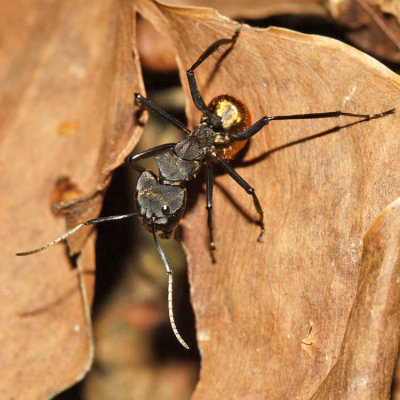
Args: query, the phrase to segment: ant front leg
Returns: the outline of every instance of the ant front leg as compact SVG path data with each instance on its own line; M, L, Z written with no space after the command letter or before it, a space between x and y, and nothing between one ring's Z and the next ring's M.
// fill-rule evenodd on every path
M166 150L173 148L176 144L177 143L168 143L166 144L160 145L144 151L127 157L125 161L129 163L132 163L134 168L140 173L146 170L144 168L138 164L137 163L139 160L152 157Z
M186 71L187 76L192 98L195 105L198 109L204 113L208 111L207 107L200 93L194 73L195 69L212 54L222 45L231 43L234 44L240 32L241 24L238 28L230 39L222 39L218 40L208 47L199 57L189 70Z
M251 195L253 199L254 205L259 215L258 225L260 226L260 233L257 241L262 241L262 237L265 231L264 222L264 213L254 189L227 163L220 157L218 155L216 158L226 171L247 193Z
M169 143L161 145L160 145L144 151L127 157L126 162L135 162L140 160L143 159L152 157L164 151L174 147L177 143Z
M212 167L209 162L205 162L206 171L207 177L206 185L207 197L207 202L206 207L208 220L207 218L209 233L210 245L211 257L214 264L216 262L214 252L216 249L213 235L212 212L212 197L213 193L214 177Z

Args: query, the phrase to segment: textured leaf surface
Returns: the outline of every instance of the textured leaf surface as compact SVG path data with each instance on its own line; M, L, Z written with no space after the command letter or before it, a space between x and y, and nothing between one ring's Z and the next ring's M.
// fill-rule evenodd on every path
M201 379L193 399L234 398L309 399L325 384L336 398L352 398L351 391L356 384L358 399L368 398L372 389L378 392L377 398L387 398L397 349L399 316L392 312L390 294L398 285L395 279L374 282L382 296L371 298L359 282L369 269L369 255L376 251L374 241L363 239L366 232L387 206L399 196L399 167L398 114L381 119L357 124L318 138L274 151L278 147L355 120L347 118L306 121L275 122L254 137L242 163L235 168L256 190L265 212L266 230L263 244L257 243L258 229L247 217L256 218L251 199L226 175L218 176L214 199L214 217L218 263L212 264L208 253L205 204L205 199L201 198L187 216L184 228L184 242L188 255L192 297L202 358ZM398 77L373 59L358 51L334 40L277 29L261 30L243 26L238 40L233 49L214 70L223 49L196 71L202 92L207 102L216 95L227 92L245 101L255 120L262 116L339 110L367 113L378 112L399 106L400 82ZM184 72L215 39L231 36L238 25L208 10L180 9L143 2L141 10L144 16L168 36L176 51L186 94L190 98ZM354 374L348 382L338 379L325 381L339 359L352 353L359 356L341 364L340 375L352 369L369 371L369 379L358 385L360 377ZM375 332L374 340L379 344L382 334L391 345L372 353L367 345L372 337L352 335L353 330ZM349 317L353 306L357 315L371 309L382 315L376 319ZM198 114L188 99L187 110L192 125L198 121ZM394 257L382 268L396 271L398 258ZM382 363L379 370L372 370L368 355ZM384 332L377 326L385 319L389 328ZM389 229L395 239L398 234L395 222ZM396 243L387 251L397 253ZM387 235L378 229L373 235Z
M263 244L257 243L258 229L249 219L257 217L250 198L226 175L218 175L214 201L214 219L218 263L212 264L208 253L205 200L201 195L184 220L183 236L188 255L192 295L202 359L202 374L194 399L236 398L303 399L339 398L368 398L372 392L380 399L388 396L398 340L397 257L397 202L400 187L399 166L398 115L362 123L293 146L279 147L355 120L345 118L314 121L273 122L252 140L243 161L232 164L256 190L264 209L267 228ZM56 219L50 210L54 201L65 200L61 211L67 214L68 227L97 215L112 170L121 163L137 141L132 93L144 90L137 78L132 6L126 1L49 3L33 1L21 3L17 14L11 5L3 10L0 75L2 96L0 111L0 202L3 213L1 236L2 252L0 338L2 342L0 398L46 398L78 380L90 364L90 349L76 273L62 245L28 258L16 258L13 253L42 245L65 231L62 218ZM267 115L340 110L369 113L399 107L400 78L369 57L336 41L277 29L261 30L244 26L232 51L216 66L223 48L196 71L206 101L221 93L230 93L246 102L254 120ZM138 3L141 13L165 35L176 52L186 95L189 99L185 71L214 40L231 36L238 25L209 10L166 7L144 0ZM94 267L93 241L84 231L70 242L72 252L83 251L76 261L92 282ZM196 125L199 115L188 99L187 110L191 126ZM65 186L55 184L61 176L69 178Z
M132 51L133 16L130 4L124 1L50 2L31 0L6 5L2 11L2 34L0 70L1 90L0 206L2 211L1 250L1 280L0 301L2 308L0 323L1 351L0 398L44 399L76 382L91 365L91 352L76 271L72 266L64 246L56 246L43 253L17 258L14 253L39 247L65 231L64 217L56 218L52 212L53 201L67 200L68 227L97 216L100 211L102 197L112 170L122 162L138 139L131 134L134 123L132 93L141 88L137 80L135 61ZM87 241L88 230L74 236L73 252L83 251L75 262L86 274L91 298L94 275L94 255L93 236ZM66 186L56 184L60 177L68 178ZM79 201L70 198L83 195Z

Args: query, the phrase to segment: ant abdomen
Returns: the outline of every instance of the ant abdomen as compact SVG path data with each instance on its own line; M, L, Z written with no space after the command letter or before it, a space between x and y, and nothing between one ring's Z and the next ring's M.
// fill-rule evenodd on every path
M251 126L251 119L249 111L245 104L233 96L229 95L220 95L213 98L207 107L210 112L221 120L223 133L229 137L234 134L243 131ZM233 159L237 153L239 153L245 146L248 140L243 140L241 141L233 141L228 145L224 144L221 148L217 146L217 154L225 159Z

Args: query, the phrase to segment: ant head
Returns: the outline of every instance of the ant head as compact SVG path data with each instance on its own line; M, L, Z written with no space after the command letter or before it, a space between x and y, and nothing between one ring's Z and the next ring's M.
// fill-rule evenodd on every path
M183 215L186 201L186 190L178 186L172 185L164 185L160 184L154 174L146 170L140 176L137 183L136 192L136 199L137 209L140 214L143 223L148 230L152 231L153 224L157 231L161 231L168 236L179 223Z
M230 95L221 95L212 99L207 108L212 115L217 117L221 122L223 134L229 138L234 134L246 130L251 124L250 114L245 104L234 97ZM245 147L247 140L240 141L233 141L228 145L224 144L219 148L217 150L218 155L225 159L232 159L241 150Z

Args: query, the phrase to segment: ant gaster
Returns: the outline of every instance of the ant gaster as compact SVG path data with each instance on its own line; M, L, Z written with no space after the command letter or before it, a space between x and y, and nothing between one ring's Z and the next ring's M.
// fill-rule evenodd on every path
M184 214L186 201L186 186L199 172L204 166L206 174L206 192L211 254L215 249L212 225L212 199L214 179L213 164L218 164L251 196L259 217L257 223L260 227L259 242L264 232L263 211L254 189L228 163L246 144L249 138L257 133L271 121L278 120L313 119L343 116L358 117L366 120L378 118L394 113L395 108L379 114L357 114L340 111L279 116L265 116L251 125L249 111L243 103L231 95L221 95L213 98L207 107L200 93L194 73L195 69L222 45L231 44L231 49L239 36L240 26L231 38L218 40L207 48L187 72L187 76L191 94L194 104L202 113L199 125L192 132L175 118L138 93L134 94L137 104L146 108L186 134L185 138L177 143L163 144L127 158L127 162L136 162L147 157L155 157L159 170L159 177L147 170L142 170L136 185L136 199L137 213L96 218L76 226L58 238L38 249L16 254L20 256L32 254L43 250L63 240L84 226L115 220L139 216L144 225L153 235L154 241L168 274L168 306L170 322L175 336L184 347L189 348L178 332L174 321L172 301L172 271L158 240L157 233L166 238L171 236Z

